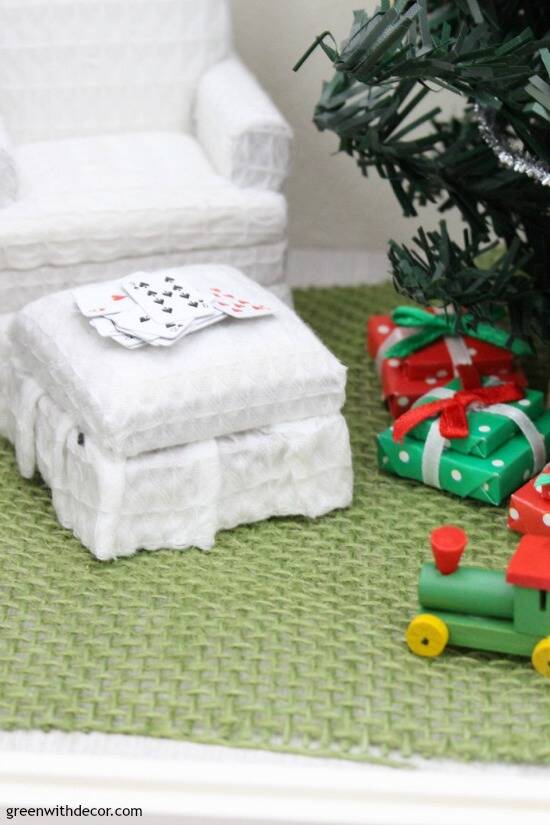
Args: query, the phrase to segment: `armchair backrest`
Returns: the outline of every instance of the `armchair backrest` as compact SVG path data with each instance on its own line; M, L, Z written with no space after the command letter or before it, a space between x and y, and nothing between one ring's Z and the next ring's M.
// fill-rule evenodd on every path
M11 137L15 142L56 139L73 135L154 130L189 131L191 106L198 81L204 70L229 54L231 37L227 0L0 0L0 114Z

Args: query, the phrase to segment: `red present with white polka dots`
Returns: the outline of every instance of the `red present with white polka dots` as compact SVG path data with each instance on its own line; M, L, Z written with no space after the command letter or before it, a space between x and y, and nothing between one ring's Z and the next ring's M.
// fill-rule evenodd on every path
M536 476L520 488L511 496L509 504L508 521L508 527L520 533L545 536L550 536L550 501L535 489ZM550 472L550 464L545 468L545 472Z
M435 379L431 386L437 386L443 378L443 383L450 381L455 373L450 354L444 339L441 339L403 359L389 359L394 366L402 365L403 373L409 380ZM514 358L510 351L464 335L463 340L480 375L504 374L513 370ZM380 349L397 327L389 315L370 316L367 326L367 349L372 358L376 359Z
M427 378L413 380L409 378L402 362L392 363L393 359L387 359L382 362L381 378L382 388L382 397L386 402L393 418L397 418L411 407L413 403L426 394L435 387L448 385L449 379L445 377L428 376ZM516 369L512 372L499 371L498 378L504 382L512 382L525 387L527 383L523 371Z
M387 359L382 362L381 378L382 388L382 397L386 402L393 418L397 418L411 407L413 403L435 387L448 385L450 376L443 377L411 380L408 376L402 362L392 363L395 359Z

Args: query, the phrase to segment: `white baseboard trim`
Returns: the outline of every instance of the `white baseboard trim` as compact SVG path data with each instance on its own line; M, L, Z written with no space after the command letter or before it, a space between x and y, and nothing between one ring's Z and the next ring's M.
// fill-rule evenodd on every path
M197 759L198 751L190 748L186 758L157 759L140 752L125 757L79 751L77 746L71 753L15 750L1 753L0 782L0 809L17 805L31 806L80 805L104 807L141 807L144 813L174 817L174 825L318 825L440 825L463 825L467 821L489 825L547 825L550 802L548 772L525 773L482 766L447 766L442 770L409 770L345 763L336 767L332 761L294 758L261 760L257 752L227 751L229 758L219 759L221 749L212 748L212 759Z
M121 807L142 806L144 813L176 817L165 822L171 825L301 825L442 825L462 825L468 821L490 825L515 825L520 818L523 825L547 825L550 806L549 768L529 766L466 764L415 759L414 767L400 769L328 759L322 759L129 736L35 731L0 733L0 810L9 805L87 805Z
M301 248L290 248L288 259L288 278L290 285L294 287L375 284L389 280L389 266L386 251L371 251L359 249L342 250L336 249Z

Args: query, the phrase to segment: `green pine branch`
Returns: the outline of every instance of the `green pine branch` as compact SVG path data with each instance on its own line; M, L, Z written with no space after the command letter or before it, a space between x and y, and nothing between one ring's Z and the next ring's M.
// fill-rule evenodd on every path
M458 208L468 228L462 246L450 240L443 223L438 232L420 231L412 248L391 243L390 258L396 287L425 305L437 301L472 311L478 318L490 317L495 305L506 305L515 333L550 338L550 322L546 320L550 306L550 189L502 165L496 153L482 139L474 115L473 104L491 110L500 135L516 149L550 165L550 4L519 0L382 0L376 12L355 11L351 33L339 48L327 31L308 49L322 48L336 70L331 80L324 84L313 118L319 130L336 133L340 149L354 158L363 176L375 169L390 185L406 216L415 217L425 204L436 204L441 211ZM428 104L429 95L441 89L451 90L467 103L463 119L443 119L435 95L434 106ZM480 252L495 236L507 251L496 266L483 271L475 264Z

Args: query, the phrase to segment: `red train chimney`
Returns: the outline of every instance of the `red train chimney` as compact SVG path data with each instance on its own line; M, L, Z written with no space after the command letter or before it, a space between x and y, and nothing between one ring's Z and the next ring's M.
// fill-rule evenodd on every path
M433 530L431 534L431 543L432 551L437 569L444 575L452 574L458 567L468 541L468 537L464 530L453 525L443 525Z

